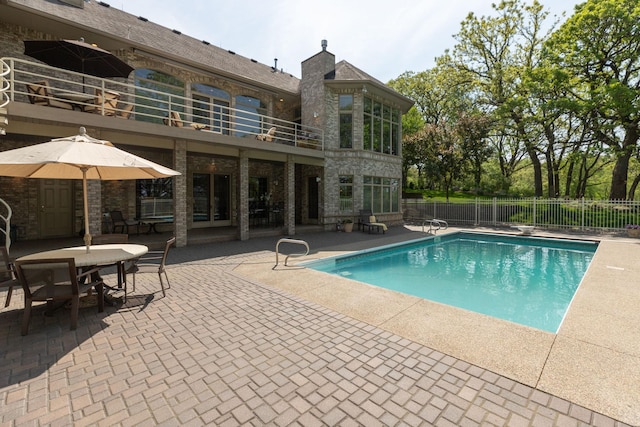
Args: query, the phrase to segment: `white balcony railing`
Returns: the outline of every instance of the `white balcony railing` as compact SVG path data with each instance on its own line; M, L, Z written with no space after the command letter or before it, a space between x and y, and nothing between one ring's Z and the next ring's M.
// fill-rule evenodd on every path
M42 103L85 112L173 126L237 137L252 138L267 133L270 128L275 127L275 134L263 139L268 142L318 150L324 150L323 133L322 129L301 125L297 123L240 109L205 101L200 97L196 100L184 96L130 84L128 79L105 79L52 67L35 62L14 58L0 58L0 64L3 70L10 70L2 76L5 84L3 95L8 101L34 103L34 95L28 91L28 84L38 90Z

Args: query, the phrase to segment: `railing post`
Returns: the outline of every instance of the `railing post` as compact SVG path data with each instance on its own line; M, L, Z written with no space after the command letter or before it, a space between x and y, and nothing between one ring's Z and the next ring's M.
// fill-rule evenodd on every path
M492 221L494 228L497 224L497 198L495 197L493 197L492 206L492 217L493 215Z
M585 199L583 196L581 199L581 231L584 230L585 224L586 212L586 208Z
M536 209L537 205L536 203L537 199L535 196L533 199L533 212L532 225L535 226L536 226Z

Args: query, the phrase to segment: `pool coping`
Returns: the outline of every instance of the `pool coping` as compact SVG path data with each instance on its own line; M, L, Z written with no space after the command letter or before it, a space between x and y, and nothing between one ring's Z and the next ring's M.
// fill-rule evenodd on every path
M640 312L640 264L640 241L622 238L600 238L596 236L567 236L557 233L535 232L536 237L569 238L579 240L599 240L599 246L557 334L547 332L415 297L320 272L301 266L306 261L349 253L354 251L320 251L307 257L291 260L288 267L280 266L274 269L274 256L245 261L234 270L236 274L282 290L338 312L368 323L509 378L631 424L640 424L640 415L636 407L640 388ZM450 229L450 233L468 230Z

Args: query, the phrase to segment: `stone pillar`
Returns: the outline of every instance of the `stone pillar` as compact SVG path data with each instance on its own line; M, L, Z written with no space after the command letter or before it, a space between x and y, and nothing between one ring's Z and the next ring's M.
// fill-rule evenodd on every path
M173 177L174 193L174 233L176 237L176 247L182 247L187 245L187 183L188 179L187 170L187 145L185 140L176 140L174 146L174 169L182 174Z
M89 233L93 236L102 234L102 222L103 218L102 205L102 194L101 190L102 186L102 182L98 180L87 180L87 198L89 218ZM82 182L80 179L80 184L82 189ZM82 227L84 229L84 217ZM83 211L84 213L84 206L82 206Z
M286 215L284 219L285 223L286 234L290 236L295 236L295 196L296 192L295 183L295 159L293 155L288 155L285 165L284 174L285 211Z
M247 151L241 150L239 154L239 163L238 167L239 173L237 194L239 195L238 200L237 212L238 218L238 238L242 241L249 239L249 190L249 160Z

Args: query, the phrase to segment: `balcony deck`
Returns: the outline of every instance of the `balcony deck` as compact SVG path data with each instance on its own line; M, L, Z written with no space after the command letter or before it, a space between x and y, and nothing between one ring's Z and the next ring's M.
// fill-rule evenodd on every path
M27 122L34 119L59 123L84 123L88 126L103 127L108 123L115 128L143 132L149 128L151 134L158 133L158 125L165 126L161 132L169 136L236 145L239 139L248 142L249 148L255 147L275 149L279 146L301 148L307 150L324 151L324 130L273 117L202 100L137 86L130 83L131 79L105 79L43 65L36 62L14 58L0 58L2 84L0 88L0 104L7 103L9 116L23 119ZM104 118L112 119L117 118L118 122L104 122Z

